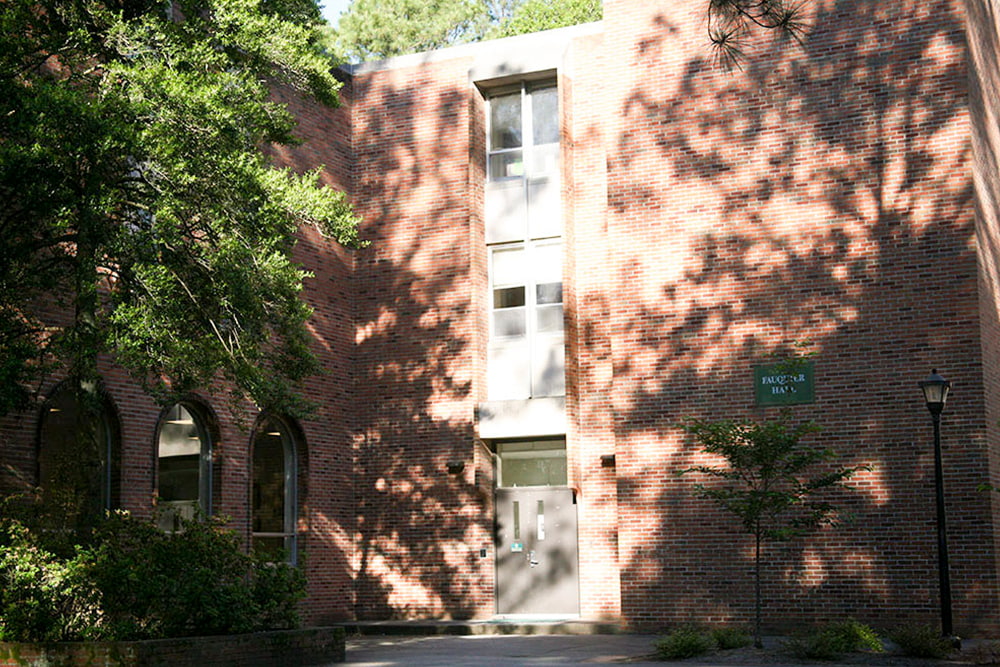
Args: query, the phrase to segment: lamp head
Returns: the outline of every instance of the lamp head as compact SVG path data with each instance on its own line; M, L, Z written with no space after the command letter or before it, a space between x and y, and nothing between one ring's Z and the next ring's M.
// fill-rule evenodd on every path
M932 415L940 415L947 400L950 389L950 382L945 379L937 373L935 368L929 377L919 383L920 388L922 389L927 406Z

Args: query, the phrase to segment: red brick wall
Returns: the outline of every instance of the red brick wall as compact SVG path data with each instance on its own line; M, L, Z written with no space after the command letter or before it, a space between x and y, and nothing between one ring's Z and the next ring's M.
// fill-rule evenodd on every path
M981 335L984 391L986 398L986 425L989 447L990 483L995 488L1000 487L1000 450L995 444L1000 441L1000 264L1000 148L1000 138L997 134L1000 91L1000 38L994 18L997 10L995 2L969 2L966 23L969 36L969 98L973 129L973 148L977 219L977 253L979 268ZM994 559L1000 555L1000 533L994 529L992 540ZM998 503L999 497L995 491L990 498L994 518L993 525L997 526ZM989 593L997 597L1000 592L995 588Z
M206 667L245 666L249 665L290 666L345 662L345 631L340 627L333 627L222 636L188 637L168 639L118 642L71 642L44 644L0 642L0 667L20 667L26 665L58 665L88 667L99 665L106 667L142 666L147 667L196 665Z
M607 290L612 281L606 210L607 197L605 127L612 108L605 95L599 93L606 80L606 53L603 39L600 35L574 41L567 59L569 65L559 78L562 114L564 173L567 317L567 408L569 428L567 444L572 486L578 490L579 551L581 615L588 618L621 616L618 564L618 505L615 467L602 464L602 456L615 455L614 415L611 400L613 386L612 347L610 320L612 294Z
M483 260L475 257L470 237L482 231L481 213L469 214L482 186L471 187L468 61L461 60L360 74L354 78L353 121L356 187L353 196L364 219L362 234L372 245L358 253L356 283L357 346L355 352L358 455L355 475L358 524L356 539L357 612L359 619L409 616L468 617L492 613L492 519L484 510L484 498L476 486L473 420L482 362L478 357L481 316L470 307L483 283ZM445 471L448 461L464 462L464 472L454 476Z
M741 71L726 73L711 65L701 4L609 2L605 4L605 86L613 114L605 126L608 157L608 234L613 275L605 295L610 304L623 615L638 628L685 620L746 621L750 612L749 542L734 535L735 523L691 495L691 481L673 474L701 459L674 426L685 415L715 418L769 414L753 409L752 366L808 338L816 357L816 404L793 409L796 417L817 419L824 429L817 441L840 452L844 463L872 465L848 503L854 523L768 552L765 586L768 619L784 628L843 614L874 622L910 619L933 622L937 616L931 425L915 383L935 366L957 386L944 418L945 460L957 629L960 633L996 623L996 585L991 500L975 488L989 477L975 245L969 110L967 100L962 3L811 3L813 29L800 48L762 45Z
M753 407L753 368L807 339L815 356L816 403L791 409L796 418L817 420L824 430L814 440L839 452L843 464L872 466L841 499L854 521L768 550L764 588L768 623L777 631L848 615L874 624L938 619L931 424L916 383L935 367L955 385L943 424L956 631L970 636L997 628L998 611L996 495L977 491L980 483L1000 484L1000 342L997 200L996 45L992 2L811 2L808 33L801 46L758 43L742 70L724 72L712 64L701 2L607 0L602 35L590 34L572 43L559 74L563 131L570 478L579 499L581 610L585 616L619 616L639 630L682 621L744 622L752 615L751 546L732 520L692 494L692 480L674 473L704 460L675 426L682 417L771 417L776 411ZM467 77L473 59L461 50L359 70L343 92L349 109L331 113L291 100L305 145L274 154L299 170L326 163L325 183L349 189L370 246L352 255L311 233L304 233L296 255L316 276L307 282L317 352L330 372L310 383L309 395L321 405L315 419L301 424L308 449L301 528L310 588L307 619L488 616L493 613L492 470L489 453L475 438L475 405L485 397L487 275L483 234L484 104ZM127 506L147 513L153 491L156 407L106 363L104 375L122 420ZM246 532L250 434L234 425L222 400L205 392L219 425L220 509ZM6 418L2 461L33 476L34 415ZM448 474L448 462L465 463L461 474Z

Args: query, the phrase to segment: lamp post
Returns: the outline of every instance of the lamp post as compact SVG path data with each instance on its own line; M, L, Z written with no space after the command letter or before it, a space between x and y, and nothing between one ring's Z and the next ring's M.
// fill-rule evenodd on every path
M948 556L941 447L940 438L940 417L950 390L950 382L938 375L935 368L929 377L919 383L924 395L925 401L933 422L936 500L937 518L937 537L939 580L939 590L941 610L942 636L954 638L952 620L951 592Z

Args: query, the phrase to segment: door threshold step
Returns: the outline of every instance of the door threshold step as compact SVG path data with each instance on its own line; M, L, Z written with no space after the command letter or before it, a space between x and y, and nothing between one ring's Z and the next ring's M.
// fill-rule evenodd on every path
M349 634L365 635L570 635L620 634L625 632L621 623L611 620L592 620L576 618L544 619L534 615L529 618L496 617L478 620L400 620L378 621L350 621L341 624Z

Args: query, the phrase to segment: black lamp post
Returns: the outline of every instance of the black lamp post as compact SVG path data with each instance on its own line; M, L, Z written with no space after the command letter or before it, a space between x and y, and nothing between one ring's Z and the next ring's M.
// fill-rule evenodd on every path
M954 637L952 621L951 591L948 558L941 448L940 437L940 418L950 390L950 382L938 375L935 368L930 376L919 384L924 394L927 407L931 414L933 423L934 443L935 478L937 517L938 562L942 633L946 637Z

